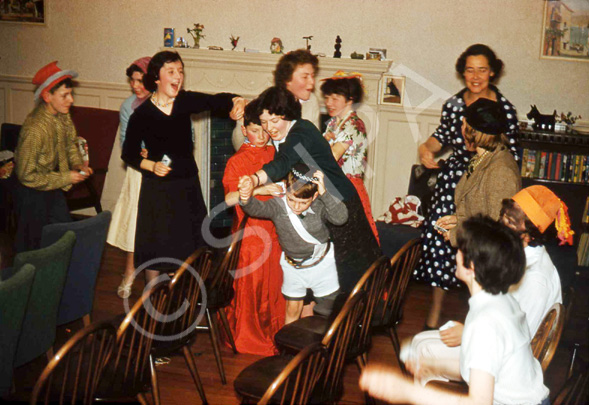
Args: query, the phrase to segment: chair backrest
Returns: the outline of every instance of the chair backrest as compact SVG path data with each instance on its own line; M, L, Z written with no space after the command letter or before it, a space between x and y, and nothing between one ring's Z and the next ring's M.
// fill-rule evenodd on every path
M0 396L7 395L10 391L12 386L13 364L19 336L21 332L22 325L34 277L34 265L27 264L22 267L10 278L0 282L0 390Z
M353 296L359 291L364 291L366 294L366 303L360 321L360 326L351 339L349 351L355 357L367 352L370 344L371 330L372 320L377 304L381 301L389 272L390 261L387 256L382 256L373 263L358 282L352 291L350 295Z
M21 125L8 123L2 123L0 130L0 150L9 150L14 152L17 146L18 142L18 137L21 129Z
M73 231L68 231L54 244L42 249L20 253L15 256L13 268L18 269L28 262L35 267L35 275L18 345L15 361L15 366L22 365L46 352L53 344L55 340L58 308L62 293L76 236Z
M417 264L420 256L421 246L421 239L417 238L408 242L391 258L389 274L383 297L383 309L377 323L381 325L393 325L397 323L401 314L401 310L405 297L405 293L413 271Z
M150 355L158 321L164 316L164 310L167 304L168 294L168 283L159 283L156 287L144 293L128 312L118 328L115 346L111 355L107 360L106 368L108 372L103 380L99 394L101 398L110 398L109 391L121 392L120 387L124 387L124 392L142 393L150 379Z
M76 234L76 243L73 250L57 317L57 325L68 323L91 313L93 305L96 281L101 262L112 213L105 211L95 216L84 220L65 223L47 225L43 227L41 243L42 248L56 242L68 229Z
M206 296L201 295L205 288L204 282L211 269L213 252L209 249L205 247L199 249L188 258L185 261L175 273L173 279L169 282L168 303L162 312L168 316L156 325L156 335L162 336L173 341L177 341L189 337L192 333L196 331L199 315L204 313L204 306L199 305L202 300L206 300Z
M214 270L211 281L208 286L209 291L214 291L216 302L228 305L233 295L233 284L234 278L231 272L237 269L237 267L244 231L248 216L246 215L242 220L237 229L231 236L231 243L219 264Z
M327 354L325 346L317 342L306 347L295 356L286 366L274 380L258 403L258 405L265 405L269 403L292 404L306 404L310 402L311 395L325 367Z
M365 309L366 294L364 290L359 290L355 294L350 296L324 336L322 343L327 349L328 353L328 358L321 385L319 388L322 401L333 402L341 391L344 364L350 348L349 344L354 334L359 327L361 316Z
M55 402L77 404L90 404L94 402L94 394L98 386L106 360L113 350L116 337L116 329L110 322L105 321L92 324L74 334L60 349L45 368L35 384L30 401L31 405L41 402L46 404Z
M532 340L531 344L534 356L541 364L543 372L547 369L555 353L562 334L565 318L564 306L560 303L556 303L549 309Z

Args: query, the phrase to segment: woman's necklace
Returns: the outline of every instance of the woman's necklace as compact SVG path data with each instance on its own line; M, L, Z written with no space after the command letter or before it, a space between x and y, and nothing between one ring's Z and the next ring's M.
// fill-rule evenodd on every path
M170 106L175 100L175 98L170 99L168 102L164 103L160 103L156 98L156 96L154 92L151 97L151 100L153 104L160 108L166 108Z
M486 150L480 155L476 155L473 159L470 160L467 170L467 178L469 177L480 164L489 153L489 152L490 151Z

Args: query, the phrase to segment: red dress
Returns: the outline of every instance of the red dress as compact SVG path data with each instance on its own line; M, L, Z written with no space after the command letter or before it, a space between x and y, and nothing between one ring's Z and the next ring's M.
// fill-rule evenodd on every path
M282 252L273 223L269 220L249 218L246 227L239 258L237 275L234 282L235 296L230 306L225 309L237 348L240 353L248 353L267 356L276 354L274 343L274 335L284 325L285 311L285 300L281 293L283 277L279 261ZM271 145L262 148L253 146L249 143L244 143L234 156L229 159L224 173L223 182L225 194L237 190L239 177L251 174L262 168L264 164L273 160L275 151ZM233 226L234 230L245 215L240 207L236 205ZM272 198L271 196L256 196L263 201Z

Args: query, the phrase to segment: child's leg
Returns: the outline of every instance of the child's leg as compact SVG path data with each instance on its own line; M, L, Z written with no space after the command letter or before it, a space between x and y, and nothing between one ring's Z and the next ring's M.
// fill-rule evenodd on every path
M322 297L316 297L315 300L316 304L314 308L315 313L322 316L327 317L332 313L336 299L340 293L339 289L332 293Z
M285 325L295 321L299 319L302 311L303 305L303 299L295 300L291 299L287 299L286 304L286 308Z

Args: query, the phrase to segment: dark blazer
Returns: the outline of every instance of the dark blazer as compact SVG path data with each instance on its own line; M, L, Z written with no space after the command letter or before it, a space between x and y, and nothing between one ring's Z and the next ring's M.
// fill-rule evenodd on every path
M282 180L296 163L302 161L311 167L318 167L325 175L325 181L327 190L338 199L346 201L356 194L355 188L343 172L333 156L330 145L315 126L309 121L301 119L296 121L289 131L283 143L279 145L279 149L273 161L266 164L262 168L271 180L275 182Z

